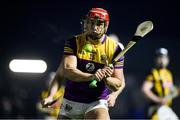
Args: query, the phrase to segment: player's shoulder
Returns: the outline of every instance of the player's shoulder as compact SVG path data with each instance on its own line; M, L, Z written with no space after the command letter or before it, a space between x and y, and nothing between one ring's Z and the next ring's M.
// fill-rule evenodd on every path
M149 69L145 69L144 71L144 75L147 76L152 76L153 75L153 71L156 69L152 67Z
M172 71L170 69L166 69L166 70L168 74L172 74Z
M144 74L145 72L145 80L148 81L152 81L153 79L153 72L154 68L149 68L151 69L145 70Z
M71 36L68 38L67 38L65 42L67 43L71 42L69 43L76 43L77 39L79 41L80 39L81 41L83 37L84 38L85 35L83 34L77 34L72 36Z
M170 72L172 71L168 68L166 68L166 71Z
M117 46L122 50L124 49L124 45L118 40L110 36L107 36L107 41L108 41L112 44L116 45Z
M106 39L111 42L115 44L117 43L117 39L116 41L115 39L110 37L111 36L106 35Z
M74 36L69 36L65 41L64 46L67 47L72 48L76 46L76 39L77 39L76 35L72 35Z

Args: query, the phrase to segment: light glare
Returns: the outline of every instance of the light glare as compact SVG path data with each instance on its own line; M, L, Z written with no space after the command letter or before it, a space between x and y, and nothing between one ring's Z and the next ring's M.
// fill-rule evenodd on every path
M47 67L47 65L45 61L41 60L37 60L21 59L15 59L11 61L10 62L9 67L11 71L16 72L31 73L44 73L46 71Z

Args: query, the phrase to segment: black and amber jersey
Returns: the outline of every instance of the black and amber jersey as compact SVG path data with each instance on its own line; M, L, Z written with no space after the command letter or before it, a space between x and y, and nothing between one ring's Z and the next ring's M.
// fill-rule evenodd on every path
M77 57L77 68L83 72L92 73L92 74L96 72L99 68L103 68L105 64L104 59L107 58L107 60L110 64L112 62L113 58L115 58L119 52L123 51L122 50L116 41L113 40L106 35L104 35L103 39L100 43L96 43L98 42L92 40L88 40L86 34L82 34L78 35L73 38L68 40L65 42L64 51L64 55L73 55ZM99 99L104 99L107 97L108 91L103 81L97 83L98 87L96 88L89 88L89 83L91 82L74 82L70 80L67 80L65 92L65 98L78 102L88 103ZM124 57L121 57L117 62L114 67L116 69L122 69L123 67L124 61ZM86 46L88 44L91 46L92 50L87 52L84 48L85 44Z
M51 108L44 109L41 105L39 108L40 111L48 113L51 117L57 118L59 114L62 101L63 101L63 97L65 88L62 86L63 87L59 88L55 95L53 97L54 100L58 100L52 105L51 104ZM42 91L41 95L41 99L44 99L48 97L49 90L45 90L43 91Z
M147 75L146 79L147 81L151 81L153 83L153 87L152 89L153 93L160 97L164 97L168 95L173 85L173 81L172 72L171 74L170 70L166 69L158 69L154 68L149 75ZM171 102L172 101L168 102L171 103Z

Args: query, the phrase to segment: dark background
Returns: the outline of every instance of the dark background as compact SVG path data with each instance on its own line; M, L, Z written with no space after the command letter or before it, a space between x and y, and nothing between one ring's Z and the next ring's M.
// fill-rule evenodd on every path
M180 73L179 75L180 68L179 63L180 59L179 54L180 49L179 44L180 22L180 13L179 15L180 8L177 0L146 0L128 0L124 1L118 0L65 0L39 1L31 0L33 1L12 1L8 1L0 3L1 13L1 17L0 60L0 90L1 98L0 98L2 106L7 106L0 110L1 118L7 117L18 118L16 117L29 118L41 118L35 105L39 99L40 93L48 86L46 85L48 76L51 71L56 71L62 56L63 46L64 41L72 36L81 32L81 28L80 21L92 7L103 7L110 13L110 23L107 34L116 33L123 44L126 45L133 35L138 24L146 20L152 20L154 24L154 30L150 33L141 41L129 51L126 55L125 67L124 67L126 79L126 87L122 94L119 97L115 108L111 110L111 114L112 118L141 118L145 115L143 109L146 103L141 93L140 88L146 74L153 66L153 62L154 52L157 48L164 47L168 49L170 54L171 62L169 67L172 71L174 76L175 84L179 85L180 81ZM27 74L13 73L10 71L8 66L10 61L15 58L23 58L42 59L47 62L48 68L46 72L42 74ZM180 114L179 110L180 105L179 98L174 100L173 108L179 116ZM9 101L12 105L8 108L5 101Z

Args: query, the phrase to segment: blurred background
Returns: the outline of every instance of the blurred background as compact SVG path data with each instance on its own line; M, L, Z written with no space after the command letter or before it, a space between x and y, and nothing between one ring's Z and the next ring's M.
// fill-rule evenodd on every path
M124 1L118 0L53 0L50 1L24 0L13 1L7 0L0 4L1 14L1 20L0 57L0 103L1 107L0 112L0 118L44 118L42 112L37 109L37 103L39 102L42 91L47 88L49 80L49 76L51 72L56 71L62 57L64 41L69 38L81 32L81 28L80 21L92 7L103 7L110 13L110 23L107 34L116 34L122 43L126 45L133 35L138 24L146 20L152 20L154 24L154 30L128 52L125 56L125 67L124 67L126 82L126 87L123 92L118 98L116 106L110 110L111 118L144 118L144 109L146 102L141 92L141 85L148 71L153 67L154 57L154 50L163 46L169 50L170 58L171 62L169 67L172 71L174 76L174 81L176 85L180 85L180 64L179 66L180 57L179 53L180 49L179 44L180 46L180 13L179 15L180 8L177 0L150 0L146 1L142 0L128 0ZM47 65L45 71L41 73L22 73L12 72L9 68L9 63L14 59L39 59L44 61ZM172 106L175 112L180 116L180 98L176 98Z

